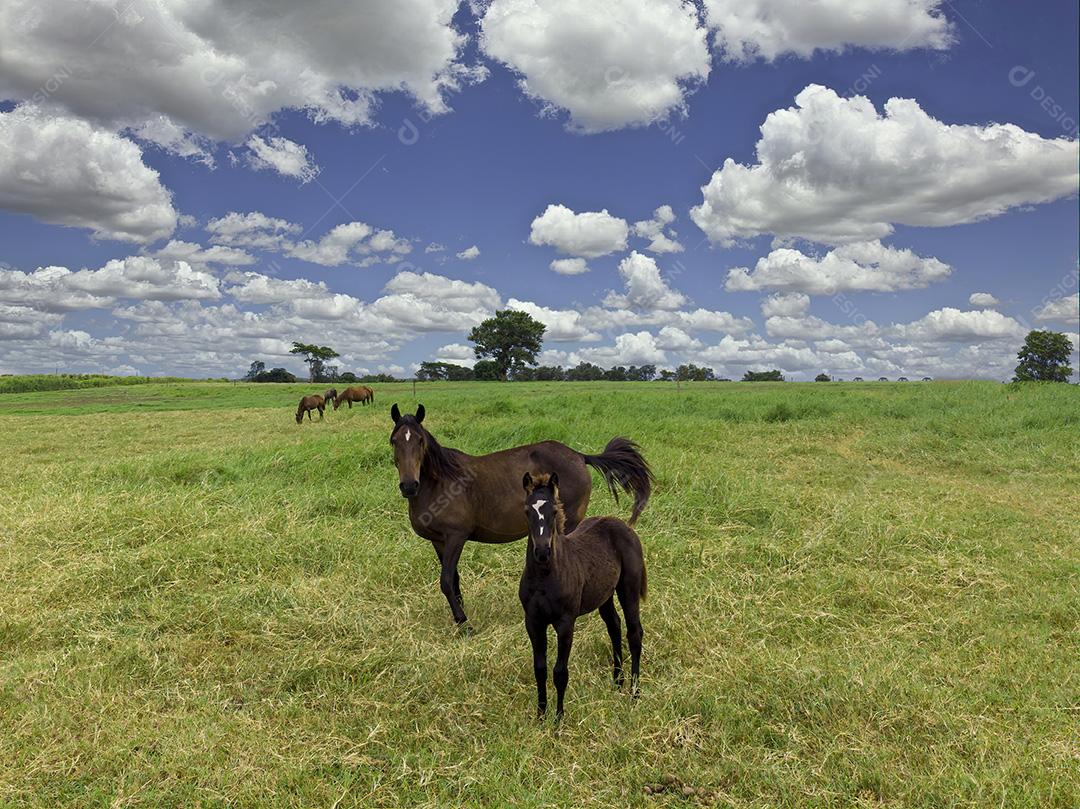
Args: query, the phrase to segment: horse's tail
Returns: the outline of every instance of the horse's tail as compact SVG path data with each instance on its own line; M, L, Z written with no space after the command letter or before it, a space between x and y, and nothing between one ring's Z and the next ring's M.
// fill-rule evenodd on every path
M618 503L618 489L635 496L634 504L629 524L633 526L650 497L653 479L653 475L637 444L625 438L617 437L611 440L600 455L580 454L585 463L597 469L603 476L614 498Z

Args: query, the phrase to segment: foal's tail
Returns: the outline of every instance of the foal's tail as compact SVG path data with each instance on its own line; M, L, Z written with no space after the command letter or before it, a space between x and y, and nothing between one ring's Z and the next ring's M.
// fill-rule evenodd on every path
M650 496L653 479L653 475L637 444L625 438L617 437L610 441L603 452L598 455L580 454L585 463L597 469L603 476L614 498L618 502L618 489L635 496L634 504L629 524L634 525Z

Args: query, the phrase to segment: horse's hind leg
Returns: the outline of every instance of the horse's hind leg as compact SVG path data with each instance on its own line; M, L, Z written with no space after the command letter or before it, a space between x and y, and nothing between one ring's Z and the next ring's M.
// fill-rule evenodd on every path
M599 613L606 625L612 646L613 662L613 679L617 688L621 688L624 681L622 666L622 656L621 623L614 604L614 595L599 607Z
M575 621L573 617L568 617L559 622L556 626L557 640L557 657L553 672L553 679L557 694L556 720L562 719L564 698L568 680L568 663L573 641Z
M627 638L631 656L631 695L637 697L639 688L639 676L643 631L640 619L639 609L640 603L640 579L629 583L624 569L624 574L617 588L618 597L626 620L627 628Z

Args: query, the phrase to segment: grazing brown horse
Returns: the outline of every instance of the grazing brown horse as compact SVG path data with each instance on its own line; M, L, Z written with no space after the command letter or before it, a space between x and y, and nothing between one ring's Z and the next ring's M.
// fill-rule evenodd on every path
M402 415L396 403L390 411L394 424L390 439L399 476L399 490L409 501L409 518L415 533L432 542L441 564L440 586L458 626L466 624L457 565L466 540L500 544L520 539L528 533L529 524L522 510L519 486L523 473L538 470L557 472L561 481L568 525L572 530L585 516L593 483L587 465L598 469L618 502L618 488L635 497L630 524L637 520L651 493L652 474L637 445L624 438L613 438L600 455L586 455L556 441L544 441L476 457L442 446L422 425L426 410L419 404L415 415Z
M372 389L366 386L360 386L346 388L343 392L334 399L334 409L336 410L343 403L348 403L350 410L354 401L363 404L373 403L374 394Z
M560 498L558 474L531 474L526 472L521 480L526 493L524 510L529 526L525 568L520 581L519 594L532 647L540 718L545 714L547 702L547 626L555 627L558 646L553 678L557 693L556 720L561 719L568 676L568 661L572 645L576 618L598 609L606 625L612 646L614 683L618 689L623 685L621 627L614 603L616 593L627 621L627 638L631 654L631 695L638 694L642 630L638 609L647 592L647 580L641 540L631 526L616 517L593 517L582 521L573 532L565 533L565 515Z
M302 422L304 413L307 413L309 421L312 420L311 415L311 410L318 410L321 420L324 416L325 402L324 397L317 394L313 394L301 398L296 414L296 421L299 425Z

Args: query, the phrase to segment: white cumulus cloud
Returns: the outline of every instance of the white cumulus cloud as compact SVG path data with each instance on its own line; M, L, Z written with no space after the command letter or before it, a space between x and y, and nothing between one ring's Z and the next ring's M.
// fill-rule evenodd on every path
M817 0L811 3L804 0L704 0L708 24L716 30L715 43L727 60L738 61L759 58L772 60L786 53L808 58L816 51L842 51L849 47L859 47L902 51L917 48L946 49L952 42L951 26L941 9L944 0Z
M446 111L445 95L463 82L483 77L484 70L463 65L459 54L467 38L450 24L459 4L456 0L377 0L360 4L346 0L313 0L303 4L267 3L260 0L202 0L198 2L68 2L64 0L10 0L0 6L0 98L31 98L44 87L50 88L49 100L79 116L117 130L130 127L149 139L159 135L163 146L178 144L190 151L193 142L179 134L188 131L235 144L281 109L304 110L315 122L334 121L345 125L370 124L379 92L404 91L431 113Z
M831 243L876 239L892 233L894 224L938 227L977 221L1019 206L1046 202L1075 194L1080 180L1078 142L1067 138L1045 139L1011 124L947 125L927 114L914 99L891 98L880 114L865 97L844 98L827 88L811 84L797 95L794 107L773 112L764 121L756 148L757 164L747 166L728 159L702 189L703 203L691 210L691 218L713 241L724 244L765 233Z
M1076 324L1080 319L1080 302L1075 294L1050 300L1035 310L1036 321L1045 322L1057 321Z
M549 266L552 271L558 274L567 275L578 275L588 272L589 268L585 259L581 258L568 258L564 259L556 259L551 262Z
M984 292L974 292L969 297L969 305L987 308L991 308L1000 304L1000 301L992 294Z
M680 0L492 0L481 19L481 44L487 55L503 63L520 76L519 85L527 96L541 103L545 114L569 113L568 128L589 133L649 124L685 110L686 95L709 75L710 61L707 34L692 3Z
M37 106L24 104L0 115L0 208L31 215L45 222L90 229L95 237L145 243L169 236L176 228L178 215L157 172L143 164L141 150L134 142L74 117L48 112Z
M529 242L538 246L548 245L565 254L588 259L603 256L626 248L629 228L625 220L611 215L606 211L577 213L562 204L549 204L545 211L532 221Z
M464 260L472 260L480 256L480 250L475 244L455 254L456 258Z
M253 134L245 144L250 151L248 155L248 165L257 170L271 170L287 177L297 179L302 183L307 183L319 174L320 169L315 163L307 147L283 137L271 137L266 139Z
M664 232L676 218L673 210L670 205L662 205L655 210L652 219L634 222L633 231L636 236L649 239L651 243L644 249L656 253L670 253L683 251L684 247L676 239L673 231L670 236Z
M605 297L604 305L618 309L631 309L648 311L657 310L676 310L686 303L686 297L680 292L670 287L660 274L658 266L653 258L634 251L620 262L618 270L626 285L625 294L612 291Z
M897 249L875 240L842 245L820 256L808 255L794 248L778 248L759 260L752 271L746 268L735 268L729 271L725 287L729 291L746 291L772 289L822 295L845 291L869 291L884 292L922 288L948 277L952 268L937 259L920 257L908 249Z

